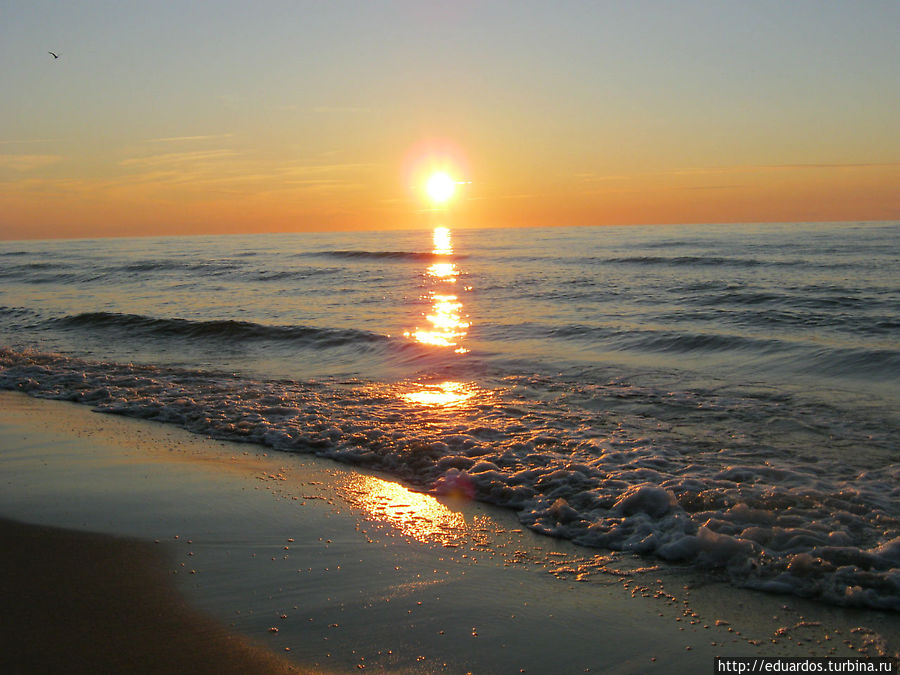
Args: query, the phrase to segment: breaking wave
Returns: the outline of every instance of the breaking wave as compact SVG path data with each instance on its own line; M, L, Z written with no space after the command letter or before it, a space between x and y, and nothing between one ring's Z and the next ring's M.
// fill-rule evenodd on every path
M35 396L88 403L99 411L170 423L216 438L258 443L285 452L310 453L383 470L433 493L461 492L483 501L514 509L523 523L534 530L587 546L632 552L727 575L735 585L820 599L834 604L900 611L900 461L893 441L900 430L884 419L846 425L823 409L782 392L665 391L614 381L592 384L532 375L508 376L490 390L476 388L471 398L450 410L412 404L403 394L413 383L264 380L201 371L86 361L48 354L0 349L0 388L23 391ZM126 323L144 318L108 317L103 320Z

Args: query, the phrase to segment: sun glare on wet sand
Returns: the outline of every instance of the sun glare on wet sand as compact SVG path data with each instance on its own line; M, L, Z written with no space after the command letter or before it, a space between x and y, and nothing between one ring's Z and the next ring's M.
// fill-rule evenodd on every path
M422 542L433 542L455 546L475 528L484 526L484 517L478 517L469 520L459 511L448 506L432 496L412 491L396 483L372 476L358 475L347 481L343 487L353 504L367 512L372 518L388 523L406 536Z

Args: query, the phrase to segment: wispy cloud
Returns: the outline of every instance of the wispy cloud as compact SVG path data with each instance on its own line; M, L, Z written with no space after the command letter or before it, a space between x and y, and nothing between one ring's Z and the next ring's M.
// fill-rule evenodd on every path
M54 142L59 139L11 139L9 140L0 140L0 145L10 145L33 144L38 144L45 143Z
M497 195L496 199L514 200L529 199L533 199L536 195L532 193L518 193L516 194L505 194Z
M120 161L119 165L123 167L156 167L182 165L190 163L234 157L238 153L229 149L217 149L213 150L159 154L142 157L128 158Z
M753 173L774 171L846 169L864 169L900 167L900 163L893 162L885 163L804 163L761 165L744 165L709 167L696 167L677 169L665 173L669 175L698 175L734 173Z
M118 163L124 173L115 179L115 184L122 189L141 186L145 189L196 191L210 193L252 196L295 193L353 192L363 188L367 181L360 177L376 169L376 165L363 163L318 162L302 161L286 162L275 159L255 156L227 148L152 154L142 156L136 155L121 159Z
M231 138L234 134L226 133L227 134L207 135L178 136L149 139L145 142L152 143L166 143L189 142L213 140L217 140Z
M333 164L306 164L300 165L288 164L284 166L284 171L289 174L300 175L345 173L350 172L366 171L377 168L377 164L357 163L337 163Z
M364 106L339 105L335 106L330 106L324 105L314 107L310 110L315 113L325 114L340 113L349 113L353 114L358 113L367 113L372 112L372 109Z
M691 186L677 187L672 189L683 190L697 191L700 190L717 190L738 189L746 186L739 184L723 184L719 185L707 185Z
M144 152L134 151L116 160L114 165L99 175L86 174L50 176L43 172L26 172L64 159L50 155L0 154L0 169L15 169L0 180L0 191L50 198L84 198L93 204L98 200L159 200L167 203L177 199L207 200L221 197L263 199L273 196L294 199L315 195L339 195L346 197L365 191L371 184L371 175L379 165L364 163L308 160L282 161L277 158L263 157L223 147L177 152L152 153L145 150L153 146L145 145ZM176 149L177 144L154 146L161 149Z
M678 176L701 176L773 172L780 171L865 169L892 168L900 167L900 163L894 162L885 163L799 163L791 164L714 166L708 167L685 167L663 171L639 172L632 174L607 174L588 172L584 172L573 174L573 179L581 183L599 183L619 181L631 181L653 177ZM714 187L736 187L732 185L718 185Z
M64 158L58 155L18 154L0 154L0 168L10 169L20 172L25 172L34 170L58 163Z
M757 167L763 169L844 169L867 168L880 168L899 167L900 163L896 162L889 162L887 163L815 163L775 165Z
M578 182L587 183L609 182L613 181L628 180L635 177L632 175L599 174L590 172L583 172L572 175Z

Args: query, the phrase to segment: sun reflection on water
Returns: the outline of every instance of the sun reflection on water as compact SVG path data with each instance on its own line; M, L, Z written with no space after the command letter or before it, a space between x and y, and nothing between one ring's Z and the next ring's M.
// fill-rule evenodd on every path
M429 276L436 277L441 281L452 283L456 283L456 278L459 274L459 271L454 263L434 263L428 268L427 272Z
M454 287L460 274L460 270L454 261L435 261L426 269L425 275L432 285L428 292L427 298L432 302L432 311L424 316L430 326L406 332L405 335L423 344L454 349L454 353L463 354L469 351L459 343L467 335L470 324L465 318L463 312L463 305ZM445 227L437 227L433 232L433 247L432 254L436 256L451 256L453 252L450 230Z
M451 255L453 252L449 228L440 226L435 228L433 235L433 243L434 247L432 252L436 255Z
M425 269L424 276L430 286L426 298L431 304L431 311L423 314L429 325L404 334L421 344L442 348L453 349L454 353L464 354L470 351L460 343L467 334L470 324L464 314L463 304L455 286L461 272L450 256L454 254L449 227L436 227L433 232L433 255L437 258ZM473 384L451 381L438 383L414 385L417 389L400 394L401 398L411 404L435 408L452 408L468 401L479 393L479 389Z
M432 384L420 385L420 390L407 393L402 396L407 401L420 405L446 408L458 405L470 399L476 395L477 391L474 386L462 382L446 381L439 384Z

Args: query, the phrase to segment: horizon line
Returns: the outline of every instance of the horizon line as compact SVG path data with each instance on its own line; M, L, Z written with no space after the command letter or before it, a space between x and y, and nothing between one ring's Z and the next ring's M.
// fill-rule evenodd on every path
M694 222L581 224L571 225L527 225L490 226L468 225L442 226L452 230L552 229L556 228L653 227L706 226L801 225L831 225L852 223L859 224L900 224L900 219L864 219L806 220L710 221ZM8 239L0 235L0 243L31 242L76 241L93 241L107 239L165 239L207 237L235 237L264 236L367 232L409 232L434 229L433 224L420 227L405 227L376 229L366 228L355 228L343 230L325 229L316 229L292 231L277 230L262 232L231 232L205 233L124 235L112 234L93 236L69 236Z

